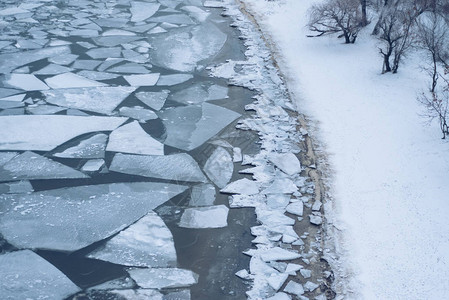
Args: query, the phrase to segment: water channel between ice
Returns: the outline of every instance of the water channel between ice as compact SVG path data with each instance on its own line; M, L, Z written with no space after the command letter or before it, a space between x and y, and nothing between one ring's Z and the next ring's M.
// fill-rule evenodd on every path
M228 195L218 192L230 182L243 178L240 153L251 155L258 153L257 134L236 129L237 120L246 115L244 107L253 101L254 94L245 88L229 85L226 79L211 78L206 67L232 60L244 60L244 47L229 18L221 16L221 8L204 7L202 1L190 0L128 1L3 1L0 5L0 81L0 201L1 265L6 266L0 274L18 274L15 278L6 278L1 285L3 296L13 299L37 298L44 295L54 299L133 299L138 296L149 299L243 299L248 288L234 273L249 266L249 257L241 253L251 247L252 238L249 228L256 223L253 208L228 209Z

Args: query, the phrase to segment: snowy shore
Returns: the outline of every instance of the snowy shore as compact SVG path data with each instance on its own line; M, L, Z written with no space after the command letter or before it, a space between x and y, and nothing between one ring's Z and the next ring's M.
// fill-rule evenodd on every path
M427 88L426 76L420 68L423 59L417 52L410 56L397 75L381 75L381 61L374 38L369 35L369 29L361 33L355 45L345 45L335 37L307 38L306 13L314 0L303 1L291 0L274 1L254 0L243 0L247 10L253 15L264 33L273 42L278 62L296 102L298 110L312 119L312 127L316 127L314 135L327 154L330 167L327 176L334 208L335 220L327 220L343 231L343 239L339 239L340 259L340 270L335 270L340 279L336 284L337 292L349 299L444 299L449 289L449 239L448 205L449 185L449 170L448 143L442 140L436 124L424 125L425 121L420 115L422 109L415 100L417 93Z

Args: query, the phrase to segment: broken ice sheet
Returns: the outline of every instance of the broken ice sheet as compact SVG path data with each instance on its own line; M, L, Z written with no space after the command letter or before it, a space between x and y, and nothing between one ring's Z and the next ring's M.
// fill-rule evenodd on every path
M50 64L35 72L34 73L34 74L39 75L55 75L64 73L72 71L74 69L63 66L55 64Z
M106 144L108 137L106 134L97 134L87 139L82 141L78 145L71 147L67 149L62 152L58 152L52 155L56 157L69 158L103 158L105 154Z
M109 137L109 141L106 150L108 151L130 153L136 154L159 155L164 155L164 145L152 137L144 131L137 121L132 122L127 124L120 127L112 132Z
M88 116L90 117L78 116L48 115L26 115L22 116L4 116L0 117L0 128L8 128L8 130L0 130L0 150L30 150L49 151L69 140L82 134L99 131L111 131L127 120L124 118ZM45 138L42 137L45 133Z
M45 79L45 82L53 89L78 88L89 87L107 86L106 84L91 80L75 74L69 72L61 74Z
M229 184L224 188L219 191L223 193L236 194L253 195L258 193L259 191L258 184L254 181L247 179L248 178L245 178L232 182Z
M181 107L169 108L159 113L160 118L162 119L167 132L167 137L164 143L173 147L188 151L192 150L196 148L218 133L241 115L235 112L222 107L207 103L199 105L193 105L185 107Z
M171 74L169 75L161 75L157 83L157 86L171 86L183 83L193 78L193 75L187 74Z
M212 206L215 200L216 194L215 188L213 185L209 184L200 184L193 187L192 186L191 196L190 203L189 201L189 206Z
M208 159L205 164L203 169L207 176L220 188L225 187L232 177L234 166L231 156L225 149L221 147L217 147L210 157Z
M13 73L8 75L7 75L4 81L4 84L8 87L16 88L21 89L27 91L33 91L48 90L49 88L47 85L33 75L31 74L19 74Z
M76 293L81 290L72 282L59 270L40 256L29 250L23 250L0 255L0 264L2 267L0 271L2 280L0 282L0 294L3 299L65 299L71 295Z
M111 239L103 246L88 255L88 257L103 260L117 264L129 266L150 267L176 267L177 262L176 251L174 245L173 237L170 231L166 226L162 219L154 212L150 212L134 224L122 231Z
M133 87L120 86L122 87L93 87L75 88L51 90L43 92L48 103L54 104L60 106L84 110L91 111L103 114L111 115L113 110L136 89Z
M179 102L189 104L195 104L207 101L214 100L223 99L227 98L228 88L217 85L208 86L201 84L195 84L188 88L172 94L168 99Z
M0 222L0 230L7 241L18 248L39 248L66 251L74 251L85 247L97 241L107 238L133 223L155 208L177 195L185 191L187 187L173 184L146 182L135 182L133 183L119 183L96 185L73 187L39 192L30 194L0 195L0 209L3 213Z
M185 153L174 154L165 156L157 155L131 155L118 153L114 157L110 167L110 171L147 177L190 182L207 182L207 180L194 159L189 155Z
M31 180L40 179L58 179L81 178L88 178L88 176L76 170L64 165L44 157L32 152L27 151L15 157L2 166L0 168L0 181L7 181L27 179Z
M158 73L150 73L152 74L147 74L133 75L123 76L126 81L132 86L154 86L158 81L160 74Z
M164 35L152 37L150 42L153 47L150 51L151 62L161 67L183 72L189 72L194 71L198 63L202 61L210 58L218 54L221 49L226 42L227 36L211 23L205 23L193 28L190 32L186 30L173 33L169 35Z
M168 96L170 92L171 91L165 90L163 90L159 92L139 92L135 93L135 95L138 99L151 108L155 110L159 110L163 107Z
M156 3L152 3L132 1L130 11L132 15L131 20L133 22L138 22L143 21L147 19L156 13L160 6L160 4Z
M198 282L198 275L193 272L189 270L174 268L154 268L150 269L132 269L128 271L133 280L135 280L140 287L152 289L175 288L188 287Z
M94 59L103 59L113 57L121 57L121 48L119 47L114 47L106 48L108 47L104 48L97 48L91 49L86 52L87 55Z
M216 206L189 208L186 209L181 217L179 224L180 227L189 228L221 228L227 226L227 218L229 210L226 206L222 205L218 205Z
M120 116L123 116L132 118L139 121L141 123L143 123L150 120L156 119L159 117L152 111L144 108L140 106L135 106L133 107L120 107L119 112Z

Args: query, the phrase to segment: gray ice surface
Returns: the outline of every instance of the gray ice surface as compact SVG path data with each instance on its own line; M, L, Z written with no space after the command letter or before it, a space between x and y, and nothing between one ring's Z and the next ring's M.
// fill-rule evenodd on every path
M215 183L219 188L223 188L227 185L231 178L233 173L234 168L234 164L231 155L225 149L221 147L217 147L210 157L208 159L205 164L203 169L204 171L211 181Z
M97 134L85 140L82 140L78 145L71 147L67 149L62 152L58 152L52 155L56 157L71 158L103 158L105 154L106 144L108 137L106 134Z

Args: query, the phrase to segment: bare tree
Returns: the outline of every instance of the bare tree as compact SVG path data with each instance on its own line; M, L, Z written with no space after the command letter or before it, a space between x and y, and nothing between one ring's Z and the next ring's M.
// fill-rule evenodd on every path
M411 48L413 40L411 35L411 31L415 21L414 11L407 5L394 5L386 7L389 8L384 10L382 18L379 22L379 29L380 33L378 37L382 44L379 48L380 53L383 59L383 64L382 73L390 72L397 73L401 61L406 52Z
M369 24L367 17L367 0L360 0L361 6L361 26L365 26Z
M309 35L309 37L313 37L331 34L340 33L339 37L344 37L346 44L354 43L361 28L362 22L360 8L360 0L327 0L323 3L313 5L309 11L309 19L308 26L310 30L316 33L315 35Z

